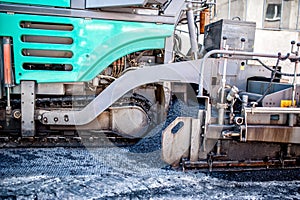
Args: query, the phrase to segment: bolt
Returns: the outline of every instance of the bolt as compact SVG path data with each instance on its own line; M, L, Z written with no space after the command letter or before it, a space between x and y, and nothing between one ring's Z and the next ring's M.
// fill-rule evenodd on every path
M64 121L67 122L69 121L68 115L65 115L64 117Z
M54 117L53 121L54 119L54 122L57 122L58 121L58 117Z
M47 117L44 117L43 120L44 123L47 123L48 121Z
M16 119L20 119L21 117L21 111L19 110L14 110L13 113L13 117Z

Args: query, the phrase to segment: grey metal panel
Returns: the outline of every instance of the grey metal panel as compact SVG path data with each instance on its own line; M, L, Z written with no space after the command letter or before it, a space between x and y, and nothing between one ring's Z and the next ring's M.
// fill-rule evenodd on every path
M150 120L150 118L149 120L147 114L142 108L135 106L126 106L124 107L113 107L110 109L111 113L111 129L121 135L132 138L140 138L144 136L147 132L148 127Z
M263 106L268 107L280 107L281 105L281 100L291 100L292 103L292 96L293 90L292 85L286 84L281 85L277 83L277 85L273 86L274 83L273 82L271 89L272 90L280 88L281 89L285 87L290 87L277 92L276 92L266 95L262 102ZM299 105L299 103L300 95L299 97L300 92L300 88L299 85L296 89L296 101ZM263 86L266 87L266 85ZM259 89L256 90L259 91Z
M186 2L183 0L172 0L169 4L164 11L164 15L167 16L174 16L174 17L176 21L175 23L177 23L179 20L179 18L182 12L186 7Z
M108 7L106 8L101 8L101 11L106 12L124 13L127 13L143 15L149 15L158 16L160 10L158 9L154 9L143 7Z
M76 9L85 9L86 0L71 0L71 8Z
M146 4L147 0L99 0L86 0L86 8L95 8L112 7L116 7L133 6L141 6Z
M239 72L240 73L239 69L240 71L240 62L239 62L236 60L228 60L227 62L227 66L228 66L226 70L226 76L238 76ZM225 63L224 59L220 60L218 58L217 62L218 60L218 75L222 76L224 73L224 61Z
M138 69L134 71L130 71L126 73L111 84L101 93L89 104L83 109L79 111L53 111L42 113L43 123L47 124L66 125L82 125L88 123L94 119L105 110L113 103L120 98L129 91L141 85L151 83L168 81L173 82L199 83L199 79L200 67L202 60L196 60L192 61L182 62L161 65ZM67 118L69 120L64 120Z
M194 162L198 161L199 157L201 140L201 133L202 135L201 129L203 120L204 110L199 110L199 119L192 119L191 139L190 156L190 161Z
M270 142L286 143L299 144L300 142L300 129L299 127L279 126L269 126L271 125L259 126L251 125L247 127L247 141L251 141Z
M192 123L192 118L190 117L178 117L163 131L162 136L162 159L167 163L173 166L178 166L182 158L186 158L189 157L189 153L191 142L191 130L193 130ZM179 128L179 129L175 134L171 132L175 127L179 125L180 122L183 126Z
M222 49L223 43L223 37L227 38L226 44L229 45L229 49L241 50L242 43L241 42L241 38L244 38L246 40L245 43L244 51L252 52L253 51L255 35L256 23L254 22L239 21L235 20L229 20L223 19L216 22L210 24L205 27L205 34L204 45L206 50L209 51L216 49Z
M41 83L36 85L36 89L35 93L37 94L46 95L64 95L66 93L65 86L63 83ZM20 94L21 92L21 85L17 85L11 88L11 94Z
M267 95L268 94L269 94L290 88L292 87L292 85L287 83L281 83L273 82L270 87L269 89L267 88L269 87L269 82L265 81L249 80L248 82L248 86L247 90L248 92L260 94L264 94L267 89L268 89L268 91ZM291 98L291 96L287 96L284 98ZM280 97L283 97L281 94Z
M171 16L175 16L179 14L180 11L181 13L181 8L184 8L186 4L186 2L182 0L172 0L165 10L164 13L166 15Z
M35 101L35 82L33 81L22 81L21 84L21 107L22 119L21 128L22 136L25 137L31 137L35 135L35 123L34 119Z
M159 23L170 24L174 24L177 20L172 16L164 16L146 15L142 15L126 13L108 12L89 10L67 9L61 8L42 7L32 6L18 5L10 4L1 4L0 12L10 12L15 13L34 14L41 15L60 16L72 17L87 18L99 19L118 20L126 21L147 22Z
M148 3L157 3L164 4L169 0L148 0Z
M42 84L37 84L36 90L36 94L40 94L55 95L63 95L65 94L65 90L64 85L63 83L50 83L44 84L44 83Z
M248 114L246 120L247 118L247 125L264 125L268 124L277 125L286 125L288 121L288 114L277 114L261 113L263 114L259 114L251 115L253 114ZM275 119L272 119L272 115L273 117L275 115L279 118Z
M174 37L172 34L172 36L165 39L165 47L164 62L165 64L170 63L173 61L174 55L173 46L174 48Z

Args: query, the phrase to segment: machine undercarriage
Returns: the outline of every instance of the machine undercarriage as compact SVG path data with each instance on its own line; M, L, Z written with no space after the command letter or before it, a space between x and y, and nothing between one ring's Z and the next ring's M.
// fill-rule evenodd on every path
M281 53L275 54L253 52L256 23L230 20L223 20L205 25L205 16L213 11L214 1L182 1L178 0L130 1L120 4L104 1L83 0L81 1L69 0L70 4L61 3L56 5L37 5L29 1L23 4L12 4L8 1L0 1L0 22L11 21L12 25L8 28L0 27L0 70L1 74L0 95L0 147L94 146L102 146L106 144L107 139L124 144L131 144L148 135L158 124L165 123L172 95L179 95L187 105L190 99L198 104L198 116L183 117L179 115L162 133L162 159L173 167L214 169L219 168L271 168L300 167L300 107L300 92L298 67L300 43L292 42L291 52L285 55ZM185 30L179 30L182 26L186 28L190 49L187 53L182 52L183 41L180 34ZM202 47L198 45L200 34L204 34L204 43ZM280 65L290 63L288 72ZM273 64L265 64L264 59L268 59Z
M93 132L98 131L100 135L104 133L109 137L122 138L127 141L133 141L146 135L147 131L163 121L166 115L166 110L170 99L168 90L164 91L163 83L153 83L144 85L134 88L115 101L112 105L89 123L82 125L77 124L56 126L57 125L47 125L46 118L40 119L41 115L37 114L43 112L54 112L64 110L81 110L90 103L108 86L119 77L127 72L153 65L157 65L156 61L161 62L160 58L162 51L159 51L159 57L154 50L146 50L148 51L136 52L121 58L114 62L90 82L66 83L53 83L37 84L32 81L22 82L21 85L13 87L10 94L10 106L8 107L7 99L3 98L1 104L1 137L4 146L23 146L22 141L29 145L28 141L32 141L32 146L39 146L39 141L43 147L52 143L56 144L75 146L84 139L95 140L99 140L99 136ZM23 127L24 115L22 118L22 104L26 103L27 99L22 101L20 93L21 89L24 94L33 92L35 97L31 99L34 105L34 121L30 131ZM45 66L38 65L31 68L40 67L45 68ZM27 112L26 107L23 112ZM76 141L73 145L71 141Z

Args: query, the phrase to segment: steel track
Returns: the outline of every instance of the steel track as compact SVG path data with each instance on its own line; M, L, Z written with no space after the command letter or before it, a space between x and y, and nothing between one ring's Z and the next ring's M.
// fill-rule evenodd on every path
M0 137L0 148L38 148L61 147L71 147L75 148L80 147L88 147L86 148L95 147L113 147L117 146L121 147L133 145L141 139L137 138L132 139L128 138L124 138L112 133L105 132L97 133L85 133L79 134L75 136L61 136L57 135L51 136L42 136L28 137L8 136L4 136Z

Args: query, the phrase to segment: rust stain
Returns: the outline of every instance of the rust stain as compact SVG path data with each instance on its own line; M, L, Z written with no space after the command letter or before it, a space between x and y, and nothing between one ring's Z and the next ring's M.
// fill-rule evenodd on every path
M277 127L263 126L258 127L252 126L253 127L249 126L247 132L247 140L250 141L255 141L270 142L289 143L297 143L297 141L293 141L292 139L295 138L294 135L296 132L293 127L285 127L275 126Z

